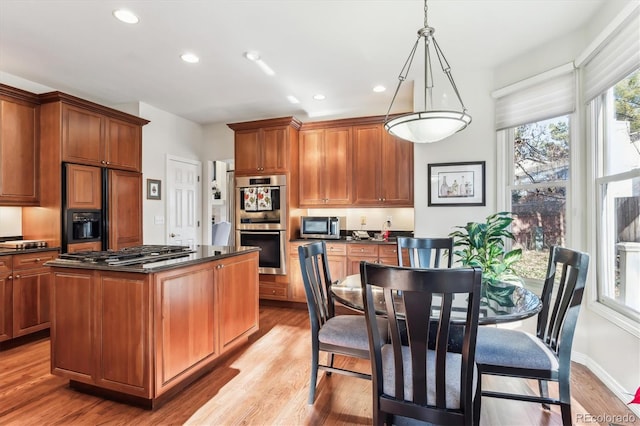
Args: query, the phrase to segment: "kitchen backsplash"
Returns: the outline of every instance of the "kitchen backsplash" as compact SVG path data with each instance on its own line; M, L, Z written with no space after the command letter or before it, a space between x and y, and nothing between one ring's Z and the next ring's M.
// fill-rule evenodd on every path
M414 231L414 208L359 208L337 209L333 208L331 209L308 209L307 215L312 216L316 215L321 216L341 216L347 218L347 230L365 230L375 232L380 232L384 222L391 216L391 229L395 231ZM365 222L364 226L361 222Z
M17 236L22 235L22 207L0 207L0 237Z

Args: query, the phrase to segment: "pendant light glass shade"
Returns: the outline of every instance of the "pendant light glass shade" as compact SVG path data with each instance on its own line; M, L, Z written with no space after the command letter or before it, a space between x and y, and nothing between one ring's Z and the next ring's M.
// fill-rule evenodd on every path
M450 67L434 36L435 29L427 25L427 0L424 0L424 27L418 30L418 37L398 77L399 82L390 105L385 120L385 129L392 135L411 142L420 143L429 143L438 141L450 136L466 128L471 122L471 117L467 112L452 76ZM415 55L420 40L424 41L425 62L424 67L425 72L424 79L424 110L389 118L389 115L396 97L402 84L406 79ZM440 64L442 71L446 76L461 106L461 111L449 110L436 110L432 108L433 71L431 65L432 47Z

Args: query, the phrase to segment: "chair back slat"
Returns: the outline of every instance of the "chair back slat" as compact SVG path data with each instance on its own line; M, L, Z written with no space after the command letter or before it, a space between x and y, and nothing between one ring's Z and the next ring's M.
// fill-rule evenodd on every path
M331 280L330 273L326 256L326 246L324 241L318 241L298 248L299 257L303 282L305 287L306 298L311 320L312 331L317 330L335 315L333 300L330 291Z
M438 268L407 268L361 262L360 266L365 312L370 340L373 385L378 394L374 396L374 411L386 412L435 423L462 423L472 417L473 388L475 349L478 322L482 273L479 268L442 269ZM390 342L381 341L375 325L376 309L383 309L390 328ZM463 342L456 342L463 352L452 356L451 338L453 327L464 327ZM452 319L453 301L459 299L466 308L466 316L462 320L456 310L456 324ZM384 306L374 306L373 291L382 291L385 297ZM452 380L456 382L458 407L451 407ZM399 316L396 309L403 304L404 314ZM390 378L391 373L393 383L383 383Z
M558 246L551 246L550 251L547 273L542 292L541 299L543 307L538 316L537 335L549 348L558 353L562 339L568 339L571 343L573 336L574 328L582 298L587 272L589 260L588 254Z
M446 268L450 268L452 265L454 240L451 238L425 238L397 237L397 243L398 261L399 266L410 266L416 268L440 268L443 257L447 258ZM405 258L404 253L408 253L409 265L404 265ZM443 263L442 267L446 267Z

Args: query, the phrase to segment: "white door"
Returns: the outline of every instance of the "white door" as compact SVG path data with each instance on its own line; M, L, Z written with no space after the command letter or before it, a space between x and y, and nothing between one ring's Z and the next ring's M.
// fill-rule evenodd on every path
M194 160L183 159L169 156L167 160L167 190L168 200L167 227L168 233L167 240L169 245L187 245L191 247L200 244L201 228L201 185L200 181L201 171L201 162Z

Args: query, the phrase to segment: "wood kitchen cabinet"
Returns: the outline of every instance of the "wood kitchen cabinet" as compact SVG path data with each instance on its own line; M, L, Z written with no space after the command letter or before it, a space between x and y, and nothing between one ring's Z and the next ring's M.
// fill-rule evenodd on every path
M105 114L89 109L67 104L62 104L62 155L64 161L82 164L137 171L141 171L142 139L141 126L106 116Z
M139 403L151 408L210 369L220 355L243 343L258 330L258 251L252 251L196 264L176 265L171 269L148 273L53 267L52 292L51 373L69 379L72 388L111 391L140 398Z
M348 274L351 275L360 273L360 262L365 261L373 263L380 263L390 265L398 265L397 254L397 244L356 243L347 245L347 252Z
M27 205L39 205L39 102L36 95L0 84L0 206L5 205L27 206Z
M96 167L73 164L68 164L66 168L67 172L66 177L66 209L100 210L102 203L102 196L101 169Z
M289 276L290 280L290 295L289 300L293 301L306 303L306 296L302 277L298 251L298 247L311 243L309 242L295 242L290 244L290 272ZM347 275L347 271L346 244L342 242L325 242L327 253L327 261L329 265L330 274L333 281L343 278Z
M290 171L292 164L291 156L296 152L298 133L301 123L293 117L240 123L227 124L235 132L234 147L235 175L255 175L282 174Z
M108 247L113 250L117 250L128 247L141 245L143 241L142 230L142 175L139 173L120 170L108 170L109 180L111 186L109 192L109 240Z
M354 205L361 206L374 206L413 207L413 144L391 136L384 130L382 124L369 124L353 127L353 147Z
M323 207L344 206L352 204L352 152L351 127L339 127L337 128L326 128L300 131L299 140L299 206L304 207Z
M50 302L51 272L49 267L44 266L45 262L55 259L58 255L57 250L48 250L21 254L0 256L0 306L2 310L0 314L0 341L7 340L48 328L50 324Z
M50 301L51 273L49 267L44 266L44 263L57 258L57 251L49 251L14 255L13 258L13 338L48 328L50 323Z

